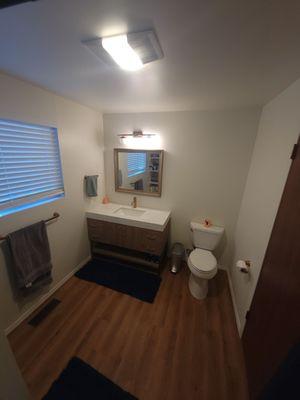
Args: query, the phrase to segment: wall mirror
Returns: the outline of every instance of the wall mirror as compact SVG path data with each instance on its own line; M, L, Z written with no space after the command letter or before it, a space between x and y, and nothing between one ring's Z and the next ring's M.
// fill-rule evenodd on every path
M114 149L114 161L115 183L115 190L118 192L134 193L143 195L156 196L161 196L162 184L163 151L164 150L147 150L125 149Z

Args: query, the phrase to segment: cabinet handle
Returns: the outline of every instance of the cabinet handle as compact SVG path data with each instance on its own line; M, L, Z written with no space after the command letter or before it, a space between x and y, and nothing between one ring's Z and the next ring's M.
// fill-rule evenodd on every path
M146 247L145 250L147 252L153 253L157 251L156 250L154 247Z
M146 238L150 240L156 240L156 236L148 236L147 234Z

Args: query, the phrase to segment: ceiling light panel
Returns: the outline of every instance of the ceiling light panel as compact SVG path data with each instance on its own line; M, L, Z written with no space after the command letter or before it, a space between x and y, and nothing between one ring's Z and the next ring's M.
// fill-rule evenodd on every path
M108 52L113 59L121 68L126 70L133 71L143 68L143 63L138 55L129 44L127 39L127 35L119 35L117 36L107 37L102 39L101 43L103 48Z
M137 32L126 34L111 36L112 37L97 38L82 42L86 46L99 58L105 63L111 66L119 65L123 69L133 71L140 69L145 64L163 58L163 53L156 35L151 29L147 31Z

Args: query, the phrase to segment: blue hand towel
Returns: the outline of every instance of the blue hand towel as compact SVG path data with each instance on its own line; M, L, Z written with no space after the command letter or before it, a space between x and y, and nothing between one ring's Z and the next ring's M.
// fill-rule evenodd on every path
M92 176L85 176L85 180L86 194L88 197L93 197L97 196L97 183L98 175L94 175Z

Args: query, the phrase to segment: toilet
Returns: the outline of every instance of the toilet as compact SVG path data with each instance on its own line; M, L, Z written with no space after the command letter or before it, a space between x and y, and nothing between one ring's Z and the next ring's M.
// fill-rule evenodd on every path
M217 226L210 226L208 227L201 223L197 222L191 222L190 226L192 233L192 238L194 249L190 254L188 258L188 266L191 272L189 280L189 288L192 295L198 299L203 299L207 296L208 286L208 280L213 278L217 272L217 261L212 252L218 244L224 232L224 228Z

